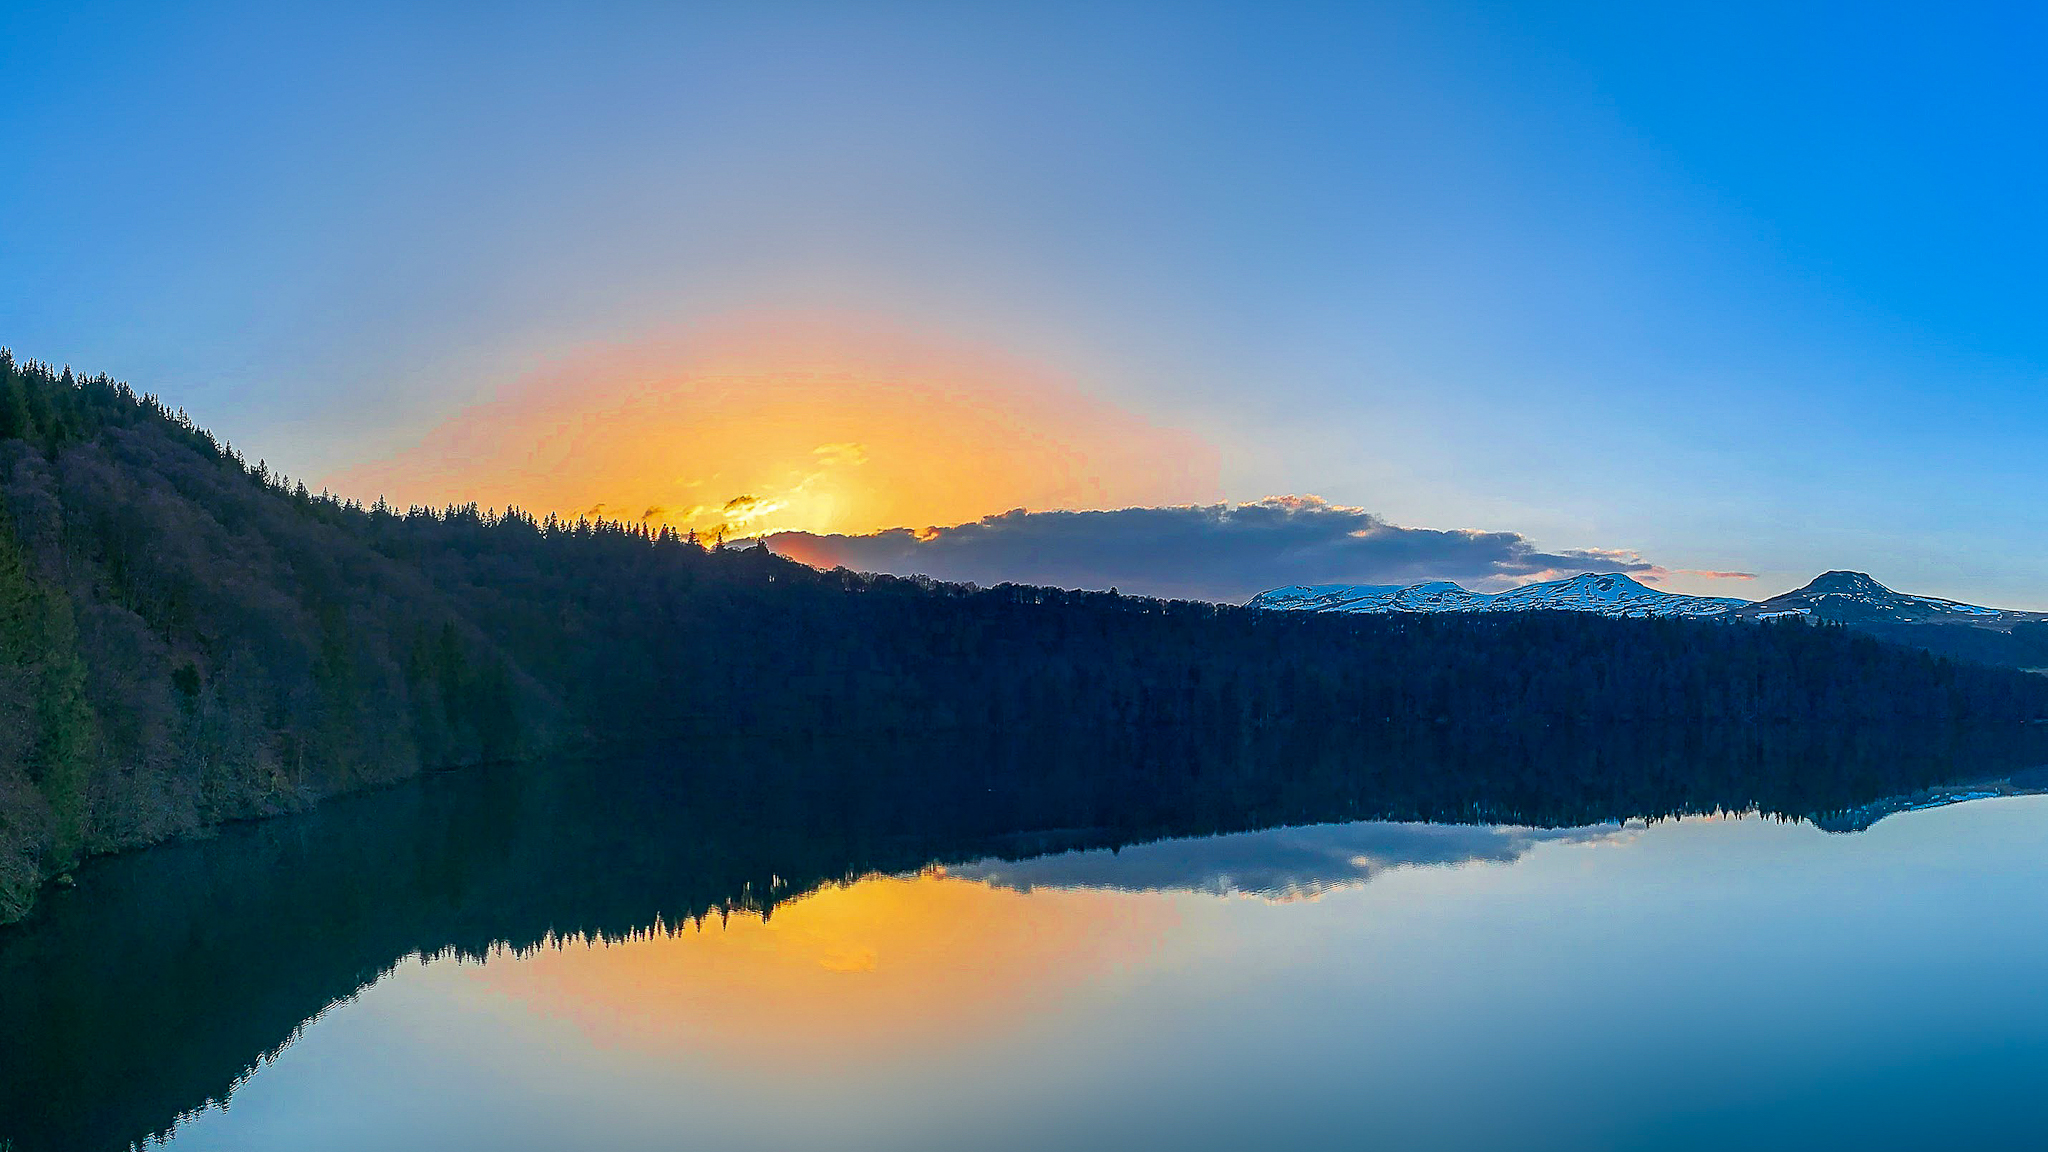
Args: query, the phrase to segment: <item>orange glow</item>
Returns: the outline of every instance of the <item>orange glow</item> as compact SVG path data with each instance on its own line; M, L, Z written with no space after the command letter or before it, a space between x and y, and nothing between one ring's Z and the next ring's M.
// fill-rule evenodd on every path
M1216 451L1187 433L1161 428L1082 394L1072 383L987 351L911 339L888 331L822 323L753 322L569 357L435 427L410 449L328 479L333 490L368 500L382 494L399 506L470 502L573 517L586 515L748 535L784 530L860 533L890 527L959 523L1011 508L1050 509L1204 502L1221 498Z
M476 969L477 978L545 1015L569 1018L597 1044L658 1052L776 1063L861 1061L892 1050L963 1040L1017 1022L1072 988L1157 952L1175 916L1171 901L1111 892L1044 890L1030 896L933 872L911 878L872 878L819 891L777 908L769 919L736 913L729 922L621 944L570 944Z

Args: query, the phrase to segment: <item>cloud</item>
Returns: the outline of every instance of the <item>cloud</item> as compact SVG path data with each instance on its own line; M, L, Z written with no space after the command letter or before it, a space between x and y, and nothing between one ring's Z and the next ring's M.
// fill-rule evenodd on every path
M846 442L820 445L812 452L822 465L857 465L865 463L868 457L866 446L859 443Z
M860 535L785 532L768 537L775 551L812 565L991 584L1006 581L1237 602L1268 588L1295 583L1407 584L1430 579L1455 580L1475 590L1492 590L1585 571L1649 573L1657 569L1632 550L1542 551L1518 533L1414 528L1394 525L1364 509L1333 504L1316 496L1273 496L1253 503L1128 508L1103 511L1027 511L1020 509L949 527L901 528Z
M1647 584L1660 584L1673 578L1688 578L1707 581L1733 580L1752 581L1758 579L1758 573L1694 569L1675 569L1654 565L1647 569L1633 573L1636 578Z
M1713 580L1741 580L1748 581L1757 579L1759 574L1747 572L1686 569L1667 570L1673 575L1681 575Z

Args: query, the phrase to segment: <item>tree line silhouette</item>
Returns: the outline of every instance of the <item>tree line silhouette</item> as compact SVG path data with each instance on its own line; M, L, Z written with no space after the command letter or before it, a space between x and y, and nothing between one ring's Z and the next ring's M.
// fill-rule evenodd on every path
M1355 617L1261 612L1221 605L1011 585L988 588L808 568L757 549L710 548L666 528L463 507L400 509L320 494L242 455L154 396L0 354L0 922L23 913L41 882L95 853L160 841L227 821L302 809L328 796L457 765L510 762L569 745L654 749L737 735L896 740L929 733L1062 734L1096 747L1170 747L1151 778L1120 776L1131 792L1173 787L1191 749L1239 749L1292 739L1344 742L1364 754L1457 741L1538 746L1569 729L1637 727L1679 747L1701 732L1786 725L1848 729L2003 728L2048 715L2048 679L1936 658L1829 627L1608 620L1561 614ZM1546 758L1527 795L1571 791L1578 768Z

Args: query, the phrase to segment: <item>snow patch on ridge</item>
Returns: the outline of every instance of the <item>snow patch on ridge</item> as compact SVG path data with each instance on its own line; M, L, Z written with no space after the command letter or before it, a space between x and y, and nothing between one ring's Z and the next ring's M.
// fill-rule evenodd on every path
M1654 590L1621 573L1588 573L1560 580L1528 585L1497 594L1475 593L1449 581L1434 581L1405 586L1331 584L1287 587L1264 592L1247 603L1249 607L1290 611L1334 611L1371 614L1406 612L1427 613L1461 613L1553 610L1587 612L1610 617L1699 617L1720 615L1751 603L1742 599L1678 595Z

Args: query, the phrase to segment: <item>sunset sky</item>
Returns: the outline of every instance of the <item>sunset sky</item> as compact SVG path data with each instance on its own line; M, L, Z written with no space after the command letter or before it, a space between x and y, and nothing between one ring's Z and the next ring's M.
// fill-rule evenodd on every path
M1125 589L1232 596L1261 581L1455 579L1494 588L1564 570L1626 568L1671 590L1764 597L1830 568L1862 568L1898 588L2014 607L2048 608L2048 231L2038 219L2048 179L2041 9L1976 5L1931 24L1908 6L1374 4L976 5L768 3L651 5L14 5L1 15L0 345L157 391L254 458L348 495L597 514L714 530L935 536L1053 583L1094 580L1067 555L1144 555Z

